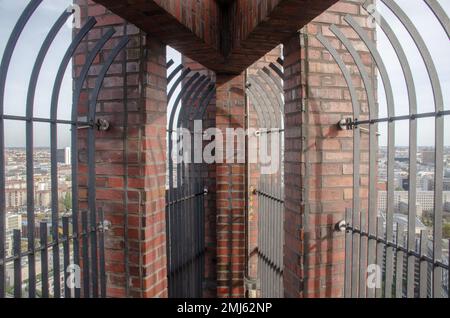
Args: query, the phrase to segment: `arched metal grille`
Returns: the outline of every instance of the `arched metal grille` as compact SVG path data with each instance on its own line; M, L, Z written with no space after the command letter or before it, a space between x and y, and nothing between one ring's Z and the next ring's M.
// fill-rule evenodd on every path
M88 18L75 35L60 62L52 90L49 118L34 117L36 89L40 72L47 54L62 27L75 11L71 7L63 11L51 28L42 44L34 64L28 85L25 117L5 114L5 94L6 82L11 60L21 35L31 17L41 4L43 0L32 0L26 7L15 25L6 45L0 65L0 190L0 257L0 298L7 297L92 297L106 296L105 260L103 234L104 227L102 211L97 211L95 192L95 131L101 127L100 122L96 117L96 107L99 94L105 77L113 61L130 40L124 35L106 56L89 97L87 116L80 120L78 107L82 89L94 60L116 31L110 28L95 44L88 54L79 76L74 81L74 90L70 121L58 119L59 96L65 71L76 50L96 23L95 18ZM26 177L27 199L27 250L21 249L22 230L15 229L12 236L13 246L12 256L6 257L5 243L6 236L5 167L5 120L24 122L26 126ZM48 221L41 221L39 229L39 239L35 237L35 222L33 140L35 123L48 123L50 127L51 202L51 239L48 240ZM58 204L58 174L57 157L58 127L62 124L71 126L71 152L72 214L60 217ZM87 163L89 176L87 183L87 210L80 209L78 191L78 145L80 129L87 129ZM82 268L82 279L80 287L66 284L70 274L69 267L72 263ZM12 291L5 284L6 272L10 268L13 272L13 286ZM22 269L26 258L28 276L26 282L22 278ZM40 273L37 273L36 264L40 261ZM27 296L23 293L24 288L28 290ZM53 288L49 288L52 281Z
M444 109L443 88L438 76L437 67L428 47L413 22L396 2L392 0L380 0L399 20L411 37L423 60L432 89L435 112L418 113L418 101L416 88L413 79L413 67L409 62L404 48L386 19L368 1L362 5L365 10L372 14L391 44L400 63L407 88L409 105L409 115L396 116L395 100L389 72L375 44L370 38L367 32L355 19L348 15L344 19L366 46L380 74L386 96L388 117L382 118L378 117L375 91L360 55L350 39L334 24L329 28L350 55L357 68L363 82L369 110L368 119L361 119L362 113L356 90L353 84L351 74L339 52L324 35L318 35L317 38L331 55L341 70L349 90L353 108L353 118L348 118L340 123L343 129L353 130L353 207L347 211L345 277L345 297L441 297L450 295L448 288L449 265L448 256L444 258L442 233L443 215L444 139L444 117L449 115L450 111ZM417 121L422 118L435 118L434 193L433 234L424 230L416 236L416 207L417 191L416 186L417 164ZM395 192L394 177L396 122L409 120L409 175L407 224L406 228L394 220L394 196ZM379 123L387 123L387 203L385 215L378 213L376 184L377 180L377 153L378 147L377 132ZM361 182L360 167L361 133L366 132L364 125L368 125L369 141L369 152L368 211L361 210L360 186ZM449 37L450 20L437 1L424 0L442 26ZM378 265L380 270L378 278L380 285L368 286L369 265Z
M284 296L283 281L283 256L284 234L284 185L283 162L284 121L283 78L283 60L279 59L258 70L255 74L249 74L247 78L247 94L257 116L258 134L259 138L264 138L267 142L267 148L271 150L271 144L274 140L270 137L273 133L278 135L277 141L280 146L278 160L280 168L276 173L270 174L260 174L259 183L254 191L258 198L258 236L257 245L258 265L257 263L259 288L261 297L280 298Z
M203 173L205 165L195 162L194 153L194 137L190 141L190 159L179 163L173 161L173 151L184 157L185 148L181 151L177 146L186 142L182 133L183 128L203 135L203 131L197 132L193 130L193 124L195 120L203 121L208 107L215 94L215 84L208 76L192 71L182 65L177 65L168 76L169 87L168 98L169 103L172 107L168 113L168 187L166 195L167 248L169 297L183 298L202 297L204 276L205 232L205 197L208 191L205 185ZM168 64L168 68L173 65L172 59ZM181 87L178 93L175 92Z

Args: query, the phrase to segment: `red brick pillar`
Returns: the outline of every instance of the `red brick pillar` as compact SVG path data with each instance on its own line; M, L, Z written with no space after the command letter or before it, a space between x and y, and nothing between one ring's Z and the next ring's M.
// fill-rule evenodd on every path
M237 157L235 154L235 163L216 163L216 192L217 222L216 226L217 236L217 297L244 297L245 246L245 221L244 217L245 193L244 189L245 181L245 164L237 163ZM216 127L222 131L224 137L223 152L225 160L226 140L225 136L226 128L240 128L245 129L245 75L223 75L217 74Z
M167 297L166 246L165 201L166 166L166 110L167 106L166 89L166 54L165 45L148 37L134 26L91 1L78 0L84 16L94 16L98 22L75 57L74 68L75 74L79 70L89 50L107 29L112 27L117 31L93 64L88 80L89 86L94 83L99 70L106 57L123 35L130 36L130 41L125 50L116 58L107 75L99 97L96 116L108 120L111 128L105 132L98 132L96 138L96 199L97 207L103 209L105 217L112 225L105 238L105 248L107 287L107 297ZM86 164L83 160L86 144L84 136L81 132L79 136L80 152L80 200L84 202L86 193L84 189ZM86 88L83 92L83 100L86 100L89 92ZM80 116L86 108L80 104ZM80 209L85 204L80 201Z
M331 24L336 24L354 43L375 82L375 74L372 62L358 37L343 20L345 14L350 14L366 28L368 19L358 1L341 1L306 26L284 46L285 62L285 122L286 126L285 145L286 202L285 207L285 268L284 273L285 295L289 297L343 297L345 249L343 233L334 231L335 224L345 218L346 208L352 208L353 186L353 132L340 130L336 124L343 118L354 116L348 89L340 70L331 56L314 36L320 33L324 34L341 55L350 69L356 69L352 59L328 29ZM367 135L361 134L361 174L360 185L361 209L367 207L367 154L368 150ZM367 116L367 100L360 77L355 75L354 84L360 98L362 118Z

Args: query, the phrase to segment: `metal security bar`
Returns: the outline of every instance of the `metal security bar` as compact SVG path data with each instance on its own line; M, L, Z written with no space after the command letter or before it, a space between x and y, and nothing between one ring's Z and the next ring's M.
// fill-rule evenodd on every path
M258 271L260 282L261 297L268 298L280 298L284 297L283 280L283 247L284 243L283 226L284 196L283 189L279 184L269 183L262 181L256 191L258 198L258 252Z
M119 53L127 44L129 39L125 36L110 50L104 61L89 97L88 116L80 120L78 107L82 89L95 58L115 32L111 27L95 44L88 54L79 76L75 80L70 121L57 119L60 92L65 71L76 50L96 23L95 18L87 18L86 22L75 34L60 63L52 89L49 118L38 118L34 116L36 88L39 76L47 54L61 28L74 13L74 9L70 7L63 11L50 29L41 46L33 67L28 85L25 116L16 116L5 114L5 94L6 82L11 60L20 37L29 20L41 4L43 0L32 0L23 11L12 31L3 54L0 66L0 261L0 298L9 297L55 297L106 297L104 241L103 233L107 226L103 220L103 213L97 209L95 201L95 131L105 127L101 119L97 119L95 110L100 90L104 79L111 65ZM26 235L27 248L23 250L23 236L21 228L11 230L6 227L7 210L5 196L5 120L26 123ZM50 149L51 215L49 220L41 220L37 225L35 218L34 149L34 124L39 122L50 123ZM58 160L57 156L58 132L58 124L71 125L71 212L60 216L58 189ZM87 128L87 163L89 174L87 189L88 197L88 209L81 211L79 207L78 186L78 129ZM7 256L6 251L7 236L12 238L11 256ZM7 273L13 273L12 284L6 284ZM25 265L27 276L26 281L21 273ZM39 262L40 273L35 269Z
M343 119L338 125L343 129L352 130L354 139L353 144L354 157L353 202L352 208L347 210L345 224L342 229L346 231L345 240L345 297L449 297L449 258L443 254L443 245L447 244L442 236L443 210L444 117L450 114L444 107L442 88L435 63L428 47L412 21L394 0L380 0L396 17L410 35L423 60L432 87L435 112L417 113L418 100L412 70L403 47L389 24L381 14L375 11L371 1L366 1L362 7L372 15L391 44L400 63L408 92L409 115L395 116L395 108L394 95L388 70L376 46L372 41L366 29L350 16L346 15L344 19L355 32L365 45L379 71L386 96L388 117L379 118L375 98L375 91L366 68L357 50L352 43L336 25L331 25L330 30L342 44L345 51L349 53L362 79L367 99L369 114L368 119L360 119L361 106L358 101L355 88L352 82L350 72L339 52L324 35L318 35L317 38L337 63L345 79L350 92L353 109L353 117ZM435 133L433 203L433 233L417 227L417 210L416 205L417 195L417 121L421 118L435 118ZM409 120L409 168L406 222L403 222L394 212L395 193L394 178L396 121ZM386 212L379 212L377 206L377 168L376 159L378 147L377 135L378 123L387 122L387 179ZM360 188L360 167L361 133L369 133L369 155L368 210L361 209ZM449 37L450 20L437 1L424 0Z
M171 191L171 197L173 201L168 201L166 207L167 211L171 211L170 236L168 239L170 246L170 260L168 273L169 283L169 297L181 297L198 298L202 297L202 290L205 246L204 237L204 198L207 192L201 184L196 183L192 187L184 185Z
M215 85L211 79L197 72L193 73L182 65L177 65L168 76L168 81L171 88L168 94L168 102L172 107L168 113L168 178L166 196L166 202L168 273L168 283L169 297L184 298L203 297L203 289L205 253L205 197L208 193L203 177L204 166L199 163L195 163L193 150L189 162L182 162L175 164L172 155L175 148L174 140L182 142L181 128L192 129L192 120L203 120L207 108L215 94ZM191 149L194 150L194 139L191 138ZM168 68L174 65L172 60L167 63ZM179 93L175 94L178 87L182 86Z
M284 217L284 190L283 149L279 149L279 158L280 168L276 173L269 175L259 173L260 177L259 183L253 194L257 194L258 235L257 246L258 265L257 263L259 290L260 297L280 298L284 297L283 276ZM259 129L256 136L267 139L269 149L272 141L270 134L278 133L278 142L281 148L284 140L284 127L283 116L284 112L283 87L283 59L278 60L247 76L247 94L251 105L257 116Z

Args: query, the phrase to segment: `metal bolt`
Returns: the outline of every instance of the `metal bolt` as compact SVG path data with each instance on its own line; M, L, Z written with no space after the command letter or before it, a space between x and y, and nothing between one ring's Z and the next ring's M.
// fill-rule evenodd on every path
M338 232L345 232L347 227L347 222L344 220L342 220L337 223L336 223L335 227L335 231Z

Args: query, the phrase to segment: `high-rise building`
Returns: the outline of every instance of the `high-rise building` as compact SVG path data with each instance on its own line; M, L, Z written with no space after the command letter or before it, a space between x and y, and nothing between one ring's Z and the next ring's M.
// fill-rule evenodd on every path
M71 163L71 148L69 147L67 147L63 150L65 150L65 158L64 162L67 166L68 165Z

